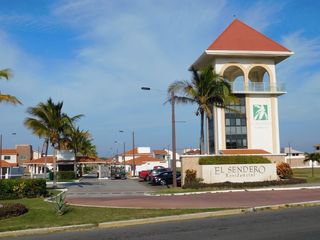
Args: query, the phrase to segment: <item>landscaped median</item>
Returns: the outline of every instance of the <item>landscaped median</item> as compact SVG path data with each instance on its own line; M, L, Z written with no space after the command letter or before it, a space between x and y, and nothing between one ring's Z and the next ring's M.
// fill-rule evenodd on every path
M67 212L63 215L57 215L53 203L45 202L43 198L32 198L28 199L24 198L24 199L9 200L1 201L0 203L20 203L24 205L28 208L28 212L18 217L13 217L0 220L0 232L37 228L42 228L62 226L85 224L93 224L97 227L99 223L106 222L111 222L125 220L141 219L185 214L205 212L212 212L221 210L223 209L137 209L115 208L80 207L76 206L67 206Z

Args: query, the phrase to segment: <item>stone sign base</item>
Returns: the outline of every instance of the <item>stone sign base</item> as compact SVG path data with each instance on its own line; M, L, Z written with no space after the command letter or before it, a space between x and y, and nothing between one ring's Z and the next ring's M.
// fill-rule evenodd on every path
M201 177L204 183L211 183L232 182L255 182L266 181L279 180L276 171L276 164L224 164L222 165L201 165L202 171Z

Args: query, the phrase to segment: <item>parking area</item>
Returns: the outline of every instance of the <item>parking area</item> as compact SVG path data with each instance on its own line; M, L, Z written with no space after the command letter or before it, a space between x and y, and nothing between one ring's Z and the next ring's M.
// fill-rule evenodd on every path
M159 189L166 188L166 186L152 186L146 182L141 181L138 179L127 179L123 180L119 179L114 180L108 179L97 179L94 175L90 175L83 178L79 183L68 184L59 187L68 188L67 194L67 198L86 197L108 197L131 196L140 196L145 194L151 192L155 191Z

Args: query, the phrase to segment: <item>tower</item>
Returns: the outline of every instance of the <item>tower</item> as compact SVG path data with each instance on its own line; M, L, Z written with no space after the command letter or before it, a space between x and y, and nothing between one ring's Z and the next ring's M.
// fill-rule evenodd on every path
M218 154L229 149L250 149L252 153L261 152L276 154L280 153L279 123L278 116L278 97L286 93L283 84L277 81L276 74L276 65L294 53L286 48L237 19L235 19L205 51L192 65L197 70L210 65L225 79L231 83L232 91L240 100L228 107L233 110L217 108L213 108L213 117L208 119L207 130L207 144L209 153Z

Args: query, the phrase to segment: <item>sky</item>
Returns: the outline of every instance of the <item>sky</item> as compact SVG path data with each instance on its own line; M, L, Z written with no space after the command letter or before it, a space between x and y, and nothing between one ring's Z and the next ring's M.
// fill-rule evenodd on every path
M284 1L220 0L67 0L48 1L44 0L0 0L0 69L11 68L14 74L10 81L0 80L0 89L2 93L7 93L17 96L24 104L20 106L0 104L0 131L3 135L3 147L12 149L15 144L32 144L34 149L41 148L43 142L22 124L27 115L26 110L51 97L55 102L64 101L63 109L70 116L81 114L86 115L76 123L82 129L90 131L99 156L111 155L122 150L124 141L127 149L132 147L132 134L134 130L136 146L149 146L156 150L171 147L171 109L169 104L164 104L168 85L177 80L190 80L191 76L188 68L232 21L236 17L294 52L293 56L277 65L277 81L285 83L287 93L279 98L280 138L282 147L290 145L297 150L312 151L312 146L320 142L320 38L319 17L320 1L306 0ZM196 106L178 105L176 110L177 130L177 150L199 146L200 120L195 114ZM150 87L152 91L141 91L142 86Z

